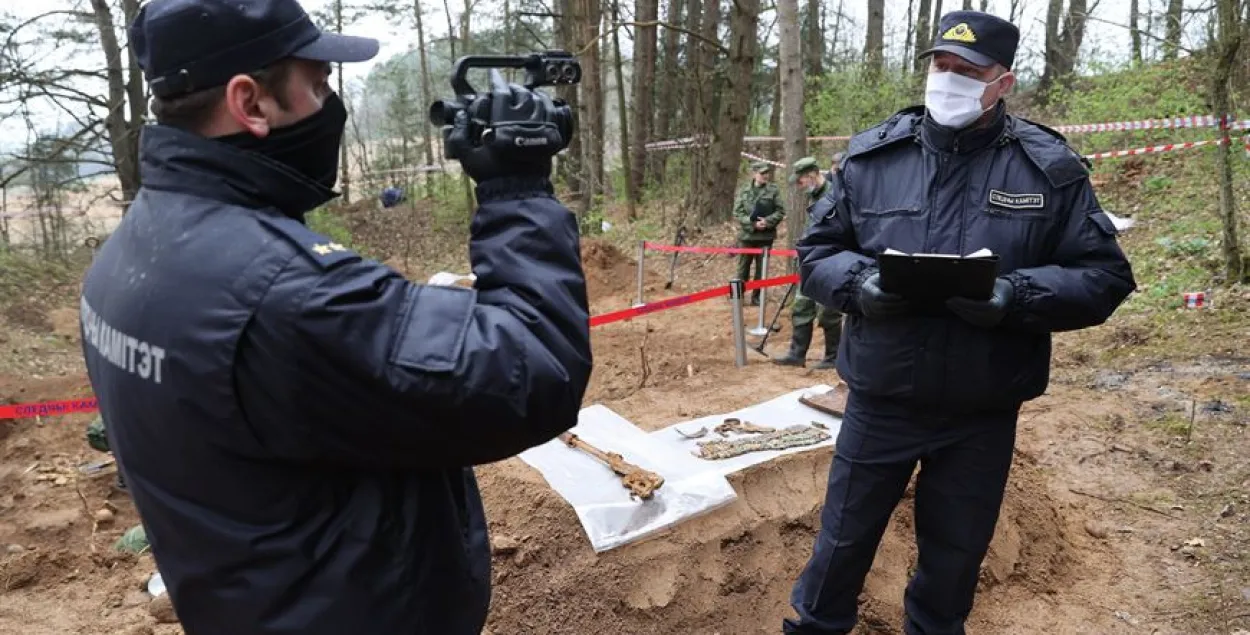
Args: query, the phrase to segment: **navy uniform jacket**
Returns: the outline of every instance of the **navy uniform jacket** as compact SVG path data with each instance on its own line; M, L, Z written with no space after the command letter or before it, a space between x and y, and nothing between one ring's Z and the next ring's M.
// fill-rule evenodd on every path
M989 127L959 132L932 123L921 106L903 110L881 124L854 137L832 188L810 211L817 221L799 242L803 294L848 315L838 357L838 371L852 391L953 413L1012 408L1043 393L1048 385L1052 333L1102 324L1136 287L1130 265L1117 244L1114 226L1095 198L1083 160L1052 130L1006 114L1001 101ZM970 253L986 247L1000 256L999 271L1014 287L1014 300L1004 321L992 330L974 327L950 313L867 320L858 308L857 291L863 280L875 271L875 257L889 247L907 253Z
M480 207L472 221L470 250L477 288L420 286L305 227L302 214L331 198L332 192L278 164L172 128L146 127L142 140L142 191L87 273L81 303L83 346L89 376L108 426L108 437L145 527L177 612L189 635L316 634L479 634L489 605L490 555L482 505L471 466L499 460L551 439L574 424L591 369L587 300L575 218L551 196L548 182L492 182L478 188Z

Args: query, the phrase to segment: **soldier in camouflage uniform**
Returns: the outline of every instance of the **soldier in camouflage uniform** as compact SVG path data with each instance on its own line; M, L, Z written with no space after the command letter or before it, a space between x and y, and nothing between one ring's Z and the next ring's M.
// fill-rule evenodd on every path
M796 291L792 312L793 333L790 348L786 355L773 360L776 364L803 367L806 363L806 354L812 339L814 322L819 322L825 336L825 356L814 368L819 369L833 369L841 336L841 314L827 307L819 305L811 299ZM791 180L808 190L809 201L813 203L825 195L829 188L829 182L813 157L806 157L794 163ZM807 226L812 222L809 216Z
M97 416L88 426L86 430L86 439L90 447L98 451L106 453L111 453L111 449L107 438L106 429L106 425L102 416ZM117 473L116 487L123 490L127 488L120 469Z
M771 248L776 237L776 228L786 216L781 191L771 180L772 166L762 162L752 164L753 178L739 192L735 201L734 217L740 227L738 243L741 248ZM745 282L750 280L751 264L755 263L755 279L761 279L763 275L762 255L750 255L744 254L739 256L737 277ZM752 292L751 305L759 305L760 289Z

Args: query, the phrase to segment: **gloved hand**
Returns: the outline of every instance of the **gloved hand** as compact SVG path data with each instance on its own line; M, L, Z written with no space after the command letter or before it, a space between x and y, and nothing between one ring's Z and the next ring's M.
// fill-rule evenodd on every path
M884 291L880 288L880 276L878 272L874 272L865 278L858 291L858 302L861 312L866 318L873 319L901 315L909 309L909 303L902 296Z
M987 300L977 300L961 297L953 297L946 301L947 308L964 320L972 325L984 328L991 328L997 326L1006 316L1012 302L1014 294L1014 287L1006 278L998 278L995 282L991 297Z
M562 102L515 84L506 84L497 70L491 70L491 93L477 97L463 110L457 113L453 125L444 127L444 140L450 154L458 159L466 173L478 184L497 178L510 177L550 177L553 156L566 147L573 128L571 120L564 126L558 125L553 115Z

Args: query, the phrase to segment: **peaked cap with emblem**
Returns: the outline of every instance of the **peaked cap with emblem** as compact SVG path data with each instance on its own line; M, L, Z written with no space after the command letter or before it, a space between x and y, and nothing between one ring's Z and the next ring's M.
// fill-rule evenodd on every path
M1012 69L1020 35L1019 29L1011 23L991 14L974 11L956 11L945 14L940 21L933 47L919 54L921 58L941 52L953 53L977 66L988 67L996 63L1008 69Z
M772 165L764 162L760 162L756 161L758 162L753 163L751 167L753 172L763 174L767 174L772 172Z

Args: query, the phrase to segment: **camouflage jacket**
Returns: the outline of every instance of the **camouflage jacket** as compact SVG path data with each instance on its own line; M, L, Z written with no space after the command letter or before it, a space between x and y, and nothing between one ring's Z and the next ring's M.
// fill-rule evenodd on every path
M749 182L740 189L735 201L734 218L739 226L738 241L751 242L770 242L776 238L776 227L781 223L785 216L784 201L779 187L774 183L768 183L762 186L756 186L753 180ZM754 221L761 218L767 222L767 228L763 230L755 230Z

